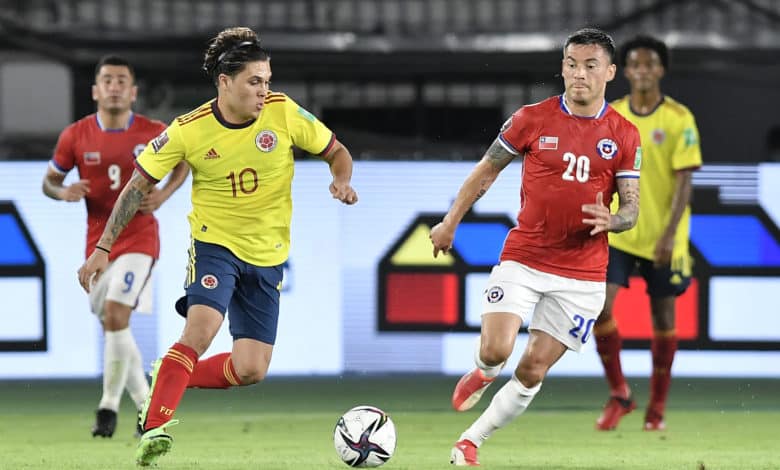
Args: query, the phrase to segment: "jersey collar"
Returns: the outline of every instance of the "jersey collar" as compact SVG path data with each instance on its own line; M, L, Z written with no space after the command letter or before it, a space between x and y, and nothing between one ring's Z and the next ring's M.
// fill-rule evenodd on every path
M635 110L631 102L630 95L628 97L628 103L629 109L631 113L639 117L645 117L649 116L655 112L665 101L665 95L662 94L659 101L651 110L646 113L641 113Z
M99 117L99 113L95 112L96 123L100 130L106 132L122 132L127 130L132 124L134 120L134 114L131 110L127 123L124 128L106 128Z
M222 115L218 107L217 100L215 97L211 104L212 111L215 117L220 124L225 127L229 129L241 129L246 128L251 126L255 123L257 119L253 119L240 124L236 124L228 122Z
M602 117L605 113L607 109L607 102L605 99L599 111L593 116L582 116L574 114L570 109L566 103L565 94L561 94L559 98L560 108L567 114L576 117L587 119L597 119Z

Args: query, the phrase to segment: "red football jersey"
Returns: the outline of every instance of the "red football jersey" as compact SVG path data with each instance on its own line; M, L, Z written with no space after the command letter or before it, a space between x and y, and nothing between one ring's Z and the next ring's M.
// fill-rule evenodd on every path
M507 236L500 260L514 260L541 271L576 279L592 281L605 281L608 258L608 238L606 232L590 236L593 226L584 224L581 219L592 217L582 211L582 205L595 203L597 193L602 191L605 205L609 207L612 196L617 190L616 177L638 178L641 161L640 137L636 128L605 102L599 114L593 118L575 116L570 112L561 95L549 98L539 103L522 107L505 123L499 135L499 142L511 153L524 156L520 194L520 209L517 219L518 224Z
M64 174L76 167L81 178L90 180L90 190L86 197L88 231L87 235L86 256L91 253L103 232L117 198L134 171L134 161L149 141L165 130L166 126L161 122L133 113L126 129L103 129L96 114L91 114L65 128L59 137L51 163L54 169ZM157 219L152 215L138 212L118 238L112 248L110 256L112 260L124 253L138 253L147 254L157 259L159 255L159 236Z

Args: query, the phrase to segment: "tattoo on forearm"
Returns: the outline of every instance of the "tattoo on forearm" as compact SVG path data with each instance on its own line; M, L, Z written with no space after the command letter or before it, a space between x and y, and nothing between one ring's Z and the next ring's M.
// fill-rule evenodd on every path
M616 233L622 232L629 229L633 227L634 223L630 220L628 220L620 214L612 214L612 221L610 231Z
M145 195L152 189L152 185L142 176L134 176L122 192L115 205L99 243L102 246L111 246L117 239L121 233L130 221L136 214Z
M637 221L639 209L639 185L637 179L620 178L618 182L619 209L613 216L610 231L615 232L621 232L633 228Z
M485 178L480 181L480 185L479 190L477 194L472 203L472 205L477 202L480 198L486 194L489 188L492 184L493 180L488 178Z
M486 156L488 160L497 171L503 170L516 156L510 153L499 143L497 138L491 145L486 152Z

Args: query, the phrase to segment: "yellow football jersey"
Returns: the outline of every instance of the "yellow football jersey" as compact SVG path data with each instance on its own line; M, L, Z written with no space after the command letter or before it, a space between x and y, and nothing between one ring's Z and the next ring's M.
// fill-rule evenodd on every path
M648 115L638 115L631 109L628 95L611 104L617 111L636 126L640 134L642 149L642 175L640 179L640 194L639 215L636 228L620 233L609 233L609 244L618 249L646 259L653 259L656 244L668 224L674 194L677 170L699 168L702 162L698 130L693 116L688 108L668 96L664 97L660 105ZM688 274L690 268L689 257L690 206L685 211L677 228L672 261L673 267ZM613 213L617 210L618 204L616 197L611 208Z
M203 242L218 244L231 250L239 259L257 266L275 266L288 259L292 208L291 186L294 170L293 145L315 155L323 155L335 143L335 135L325 125L283 93L269 93L258 119L241 125L230 124L223 119L214 99L187 114L177 117L166 130L149 144L137 160L137 167L155 180L160 180L180 161L185 160L192 169L192 211L189 216L192 237Z

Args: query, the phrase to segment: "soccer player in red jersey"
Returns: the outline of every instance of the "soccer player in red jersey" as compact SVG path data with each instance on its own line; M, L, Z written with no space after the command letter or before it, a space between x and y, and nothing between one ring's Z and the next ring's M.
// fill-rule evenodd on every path
M92 96L97 105L97 111L70 125L62 131L43 182L43 193L52 199L76 202L84 199L87 207L87 255L93 251L119 194L133 172L135 158L153 138L165 129L165 124L134 113L131 108L137 94L133 66L123 58L111 55L101 58L96 67ZM133 309L150 309L151 291L148 281L154 261L159 255L158 222L152 214L186 179L189 168L183 163L161 189L156 189L147 196L141 207L109 254L110 266L104 276L94 285L89 297L92 310L100 319L104 332L103 392L96 414L96 422L92 429L92 436L111 437L115 431L118 407L125 387L139 410L142 406L149 390L139 350L129 327L129 319ZM67 187L63 184L66 174L74 168L78 169L80 179Z
M519 328L532 315L527 346L510 380L498 391L485 411L460 437L451 451L451 463L461 466L478 466L477 448L496 431L523 413L539 390L547 371L570 349L578 352L591 336L593 325L604 304L608 253L607 232L622 232L635 226L639 202L640 139L636 128L605 102L605 87L615 76L614 43L609 35L597 29L583 29L568 36L563 49L562 71L565 93L518 109L503 126L500 133L463 184L446 217L430 231L434 257L451 249L458 223L471 206L487 191L500 172L516 157L523 161L518 223L507 236L499 263L490 274L483 304L481 337L475 352L476 369L463 376L457 384L451 402L457 411L469 410L498 375L513 350ZM610 214L609 202L617 190L620 209Z
M660 80L668 69L669 56L667 47L663 42L648 36L637 36L624 44L620 53L620 62L630 86L630 94L613 102L611 106L638 127L646 157L641 185L643 200L636 228L628 232L609 236L609 258L605 307L594 327L597 348L610 389L610 397L596 423L597 430L614 430L621 418L637 407L623 374L620 359L622 341L612 311L619 288L628 287L629 276L636 270L646 280L654 334L651 340L652 370L650 382L650 397L644 419L644 429L650 431L665 430L664 412L671 381L671 371L678 341L675 326L675 298L684 293L691 282L691 265L689 253L690 199L692 188L692 174L702 163L698 132L693 114L687 107L661 92Z

